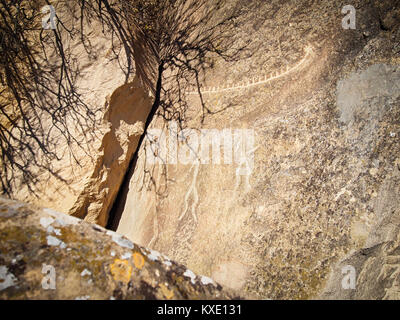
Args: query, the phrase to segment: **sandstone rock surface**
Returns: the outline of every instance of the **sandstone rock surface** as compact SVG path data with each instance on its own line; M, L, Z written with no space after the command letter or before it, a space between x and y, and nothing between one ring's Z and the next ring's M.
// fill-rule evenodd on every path
M152 102L148 92L135 77L126 81L124 71L120 61L114 57L113 52L118 46L117 42L112 43L109 33L102 33L103 27L98 21L88 24L85 20L84 26L86 40L84 44L79 37L70 39L67 35L65 44L72 56L71 61L76 61L77 76L74 83L82 100L90 111L97 117L85 127L83 131L77 128L77 124L72 120L68 129L72 137L69 142L62 138L62 134L57 133L60 137L49 136L59 141L55 151L59 159L54 159L48 165L57 173L57 177L37 168L37 180L31 191L22 179L12 198L41 206L50 207L58 211L70 214L104 226L106 225L109 211L141 134ZM57 7L57 12L66 26L76 23L68 12L64 13L62 9L66 4L61 1ZM43 114L42 124L45 131L51 132L52 121ZM53 62L56 66L58 57L53 57ZM87 51L90 43L90 55ZM88 120L83 118L82 123Z
M375 203L375 209L378 215L376 223L370 232L363 248L348 253L334 268L327 285L319 298L326 299L376 299L400 300L400 209L400 166L392 172L391 176L386 179L382 185ZM349 289L349 285L343 282L346 274L350 276L350 267L352 269L354 280L347 279L354 282L353 287Z
M124 177L133 154L136 150L140 137L143 133L144 124L150 110L151 104L151 100L147 93L140 85L139 81L136 78L134 81L121 86L114 91L109 100L105 114L105 123L109 125L109 130L103 135L102 142L96 162L90 177L86 182L78 198L73 207L69 209L69 214L82 218L89 222L96 223L102 226L106 226L108 219L108 215Z
M386 186L398 170L400 150L400 78L399 59L400 25L391 18L398 8L389 1L354 2L357 13L357 29L345 31L341 25L342 1L297 2L298 1L254 1L246 19L237 27L235 38L240 43L250 39L253 56L233 64L215 60L215 68L205 71L204 86L210 89L204 95L207 104L216 113L201 123L200 103L195 95L190 96L191 106L188 128L203 129L253 129L255 133L254 169L249 177L236 175L237 164L149 164L146 160L143 146L131 179L126 188L126 200L117 230L135 242L167 254L195 271L217 279L224 285L239 290L244 295L276 299L308 299L320 296L336 264L349 254L369 247L368 242L386 209L392 207L394 223L398 226L399 204ZM391 240L381 238L380 243L388 245L373 254L380 259L393 259ZM361 281L375 287L373 276L366 272ZM365 291L364 297L384 297L384 289L376 296ZM367 270L371 260L363 268L360 260L357 271ZM382 28L381 21L390 21L387 28ZM154 122L153 128L161 128L160 122ZM383 237L385 229L381 229L379 237ZM224 92L225 87L237 89Z
M77 218L48 209L40 209L28 204L0 198L0 299L76 299L80 300L111 299L231 299L233 295L209 278L196 275L185 267L172 261L160 253L138 246L123 236L94 224L88 223Z
M146 144L141 146L138 159L118 200L120 219L114 225L120 233L139 245L163 253L197 273L206 275L247 297L279 299L331 298L336 299L399 299L399 252L400 86L400 7L389 0L352 1L357 13L356 30L343 30L341 23L343 2L338 0L305 1L253 0L234 33L235 44L250 41L252 56L233 63L214 59L214 67L200 74L205 90L203 99L214 113L202 122L198 96L190 94L186 127L197 129L251 129L255 133L254 166L249 176L237 175L238 164L153 164L146 161ZM81 223L64 226L56 221L58 216L48 212L55 225L43 229L25 205L14 222L10 202L2 199L4 211L0 215L2 227L2 258L0 265L0 296L10 298L54 297L127 298L170 298L198 298L197 286L181 275L193 276L183 268L172 274L159 263L158 272L169 286L153 285L156 273L151 261L152 253L135 245L133 249L111 247L113 234L97 227ZM77 85L85 90L84 98L96 109L100 108L97 137L88 142L81 135L76 138L90 148L89 155L76 149L79 165L73 165L66 155L54 165L67 184L44 175L37 184L38 199L22 184L16 198L64 212L104 226L138 140L152 100L135 79L126 83L117 62L110 59L109 40L95 26L88 35L98 55L87 60L79 43L75 44L81 71ZM40 290L42 259L50 250L56 254L47 263L61 266L68 272L58 280L71 282L70 290L57 292ZM144 275L149 291L143 291L133 276L138 260L128 259L129 253L150 264ZM355 289L343 289L343 269L347 265L356 271ZM28 261L35 261L33 270L18 262L30 245L28 237L33 237L34 256L28 252ZM224 297L216 291L202 292L200 297ZM88 272L98 275L102 282L87 282ZM154 119L151 129L164 126L162 119ZM33 286L17 288L20 277ZM68 146L60 145L59 154L67 154ZM87 261L94 263L95 270L89 270ZM76 259L79 269L70 269ZM100 237L105 244L91 240ZM175 289L171 283L184 285ZM67 249L75 260L69 260ZM64 260L72 263L66 267Z

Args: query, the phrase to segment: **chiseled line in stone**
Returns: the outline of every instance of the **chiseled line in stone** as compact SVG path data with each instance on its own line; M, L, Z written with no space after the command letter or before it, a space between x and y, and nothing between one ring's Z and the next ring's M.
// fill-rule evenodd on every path
M249 192L251 190L250 179L250 174L245 175L244 177L241 175L236 174L234 192L238 191L240 184L241 179L242 181L242 177L243 177L245 185L245 192ZM242 160L236 169L236 171L241 169L243 164L245 164L245 168L248 170L250 167L248 161L247 155L243 161ZM258 146L254 148L245 154L248 155L255 152L258 148Z
M194 219L195 222L197 222L196 207L198 203L199 200L198 193L196 185L199 169L199 161L197 161L192 167L194 166L192 183L191 184L185 196L184 200L185 206L183 211L181 215L178 219L178 221L181 221L186 214L188 210L189 205L188 202L191 194L193 194L193 202L191 207L192 215Z
M160 234L159 233L159 229L157 213L156 213L153 224L153 236L149 242L147 246L147 247L151 248L155 242L158 238Z
M277 72L273 73L274 75L267 78L264 75L264 80L258 81L257 82L253 80L249 81L247 85L234 86L225 88L214 87L210 90L200 90L202 94L209 93L215 93L229 91L233 90L249 88L250 87L267 83L271 81L282 77L300 68L308 59L311 54L312 54L313 50L311 46L307 46L305 49L306 54L304 56L296 65L291 68L286 67L285 71L281 72L282 73ZM190 91L186 94L193 95L198 94L198 91Z
M151 248L155 242L156 241L157 241L160 236L161 236L162 232L159 232L158 213L157 209L155 212L155 213L153 225L153 236L149 242L148 245L149 248ZM158 170L158 174L157 181L160 181L161 179L162 174L162 170ZM166 168L165 170L167 170Z

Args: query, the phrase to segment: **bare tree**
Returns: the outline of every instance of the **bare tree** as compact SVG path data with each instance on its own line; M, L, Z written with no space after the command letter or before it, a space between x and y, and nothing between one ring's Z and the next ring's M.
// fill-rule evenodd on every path
M0 46L1 115L8 121L0 123L1 177L2 191L11 195L15 182L15 172L21 174L25 184L31 186L35 181L35 168L41 168L57 176L57 172L52 172L51 161L59 156L56 151L58 141L52 138L56 129L68 144L74 143L75 136L68 128L72 118L78 129L85 134L96 124L95 110L85 105L75 84L77 73L71 50L65 44L69 38L79 37L88 54L92 54L86 28L93 21L100 22L104 33L108 34L112 42L113 53L125 74L125 82L134 72L154 95L154 102L145 125L145 132L139 143L139 149L150 123L157 114L167 120L175 120L182 124L188 107L186 95L189 86L197 88L202 107L203 117L212 112L205 104L201 91L201 72L210 66L210 56L215 55L227 60L237 59L241 50L232 41L232 31L241 13L241 6L233 0L131 0L87 0L61 1L78 23L67 27L63 22L63 16L58 16L56 28L50 32L41 29L40 6L51 3L46 1L33 4L27 1L14 2L0 0L1 30ZM43 115L49 116L53 124L46 129L42 124ZM49 56L49 52L60 59L53 60Z
M62 180L53 169L51 164L54 159L60 159L57 149L60 140L65 140L70 147L74 142L80 145L71 129L71 124L85 136L95 124L95 110L84 103L81 98L75 84L78 72L70 51L66 46L62 31L65 27L60 19L55 30L43 30L42 25L42 15L40 8L46 2L18 1L0 0L0 83L1 90L0 105L0 144L1 182L2 192L11 196L18 179L34 193L33 186L40 172L48 172ZM74 30L66 30L67 37L75 37ZM74 157L74 153L70 149L70 156Z

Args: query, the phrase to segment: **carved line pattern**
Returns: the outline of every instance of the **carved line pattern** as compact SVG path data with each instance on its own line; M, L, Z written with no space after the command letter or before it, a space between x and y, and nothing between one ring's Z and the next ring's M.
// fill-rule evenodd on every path
M251 87L267 83L285 76L297 70L302 67L302 65L306 63L310 58L314 51L310 45L304 49L305 53L304 57L295 65L291 67L287 66L283 69L269 75L266 75L262 78L258 77L248 81L247 84L242 85L240 84L236 84L229 87L225 86L219 87L205 87L200 90L202 94L213 93L217 93L235 90L245 89ZM186 93L189 95L194 95L198 94L198 91L187 91Z

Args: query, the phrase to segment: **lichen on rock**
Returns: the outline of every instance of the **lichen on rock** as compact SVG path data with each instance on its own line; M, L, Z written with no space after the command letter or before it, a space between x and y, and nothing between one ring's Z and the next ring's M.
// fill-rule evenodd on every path
M210 280L206 281L201 277L188 272L186 267L171 261L167 257L139 246L122 236L101 227L67 215L6 199L0 197L0 299L75 299L79 300L96 299L229 299L234 297L233 293L223 290L221 286Z

